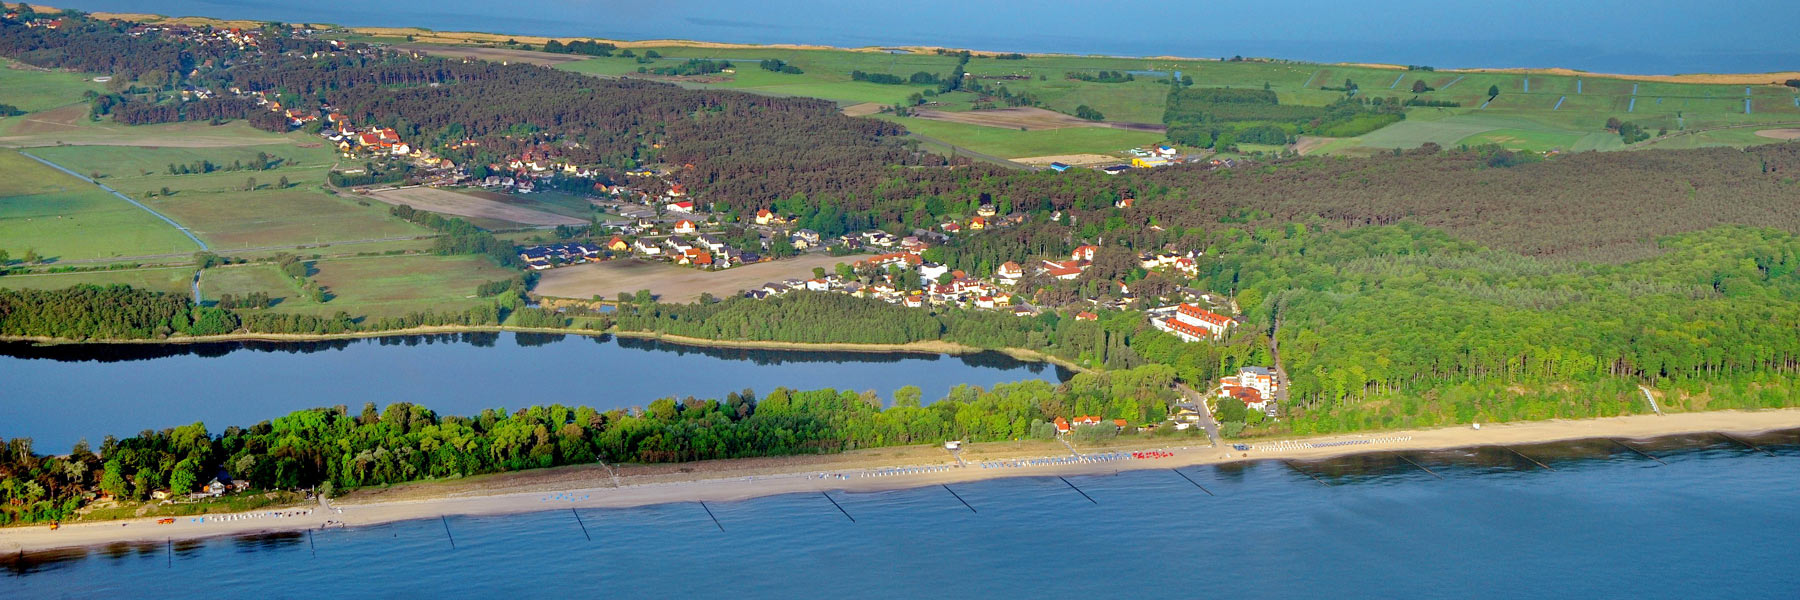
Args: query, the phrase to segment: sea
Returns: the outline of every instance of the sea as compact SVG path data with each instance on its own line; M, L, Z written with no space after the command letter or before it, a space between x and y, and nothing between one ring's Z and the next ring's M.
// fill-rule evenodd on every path
M449 517L343 529L113 546L0 557L0 598L57 598L206 596L276 598L544 597L551 598L1603 598L1794 598L1800 590L1792 543L1800 535L1799 430L1751 436L1691 435L1645 440L1601 440L1428 452L1376 453L1315 461L1260 460L1216 466L1135 470L1100 476L1027 476L871 493L795 494L704 505L690 502L620 509L576 509L547 498L542 511L510 516Z
M915 0L901 3L830 0L644 2L640 0L423 0L278 2L265 0L69 0L55 4L86 10L366 26L409 26L441 30L622 39L677 39L745 43L799 43L847 47L924 45L996 51L1214 58L1245 56L1324 62L1375 62L1448 68L1561 67L1608 73L1655 74L1800 70L1800 50L1792 26L1800 20L1800 4L1789 0L1738 0L1723 4L1660 0L1524 0L1503 3L1396 0L1374 3L1315 0L1272 0L1257 2L1173 2L1166 0L1117 0L1112 2Z

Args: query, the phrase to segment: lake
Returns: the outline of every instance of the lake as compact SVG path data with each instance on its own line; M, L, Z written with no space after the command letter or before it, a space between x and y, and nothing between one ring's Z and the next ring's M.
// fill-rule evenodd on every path
M624 509L563 509L505 517L451 517L348 529L0 556L0 597L173 597L211 591L233 597L456 597L853 598L1234 598L1792 597L1800 582L1790 555L1800 524L1793 474L1800 457L1800 431L1748 437L1772 457L1712 434L1630 442L1665 465L1605 440L1514 447L1554 472L1498 447L1404 454L1436 476L1387 453L1288 464L1270 461L1068 478L1091 502L1054 477L1025 477L950 485L967 507L942 486L875 493L831 493L844 514L815 493L708 504L719 525L695 502Z
M66 6L85 10L341 24L355 26L413 26L445 30L626 39L682 39L746 43L793 43L843 46L936 45L976 50L1212 58L1240 55L1314 61L1377 62L1455 67L1564 67L1601 72L1655 74L1791 70L1800 64L1800 44L1793 43L1792 23L1800 20L1800 4L1787 0L1741 0L1728 6L1687 2L1610 0L1494 4L1427 0L1391 0L1374 9L1365 3L1281 0L1261 2L1170 2L1159 0L1123 0L1101 4L1081 2L992 2L975 5L953 0L919 0L898 5L818 0L746 3L723 0L644 2L621 0L523 0L501 3L472 0L318 0L303 3L202 0L71 0Z
M886 398L906 384L921 387L925 401L941 398L956 384L983 385L1031 379L1065 381L1072 373L1048 363L1024 362L993 352L956 356L915 353L821 352L707 348L640 339L556 334L489 333L375 338L298 343L246 342L156 345L142 344L38 346L0 342L0 438L31 437L40 453L62 453L83 437L97 447L104 434L119 436L202 421L215 433L231 425L248 426L302 409L343 404L357 411L365 403L416 402L444 415L473 416L485 408L519 409L534 404L588 405L602 410L640 406L662 397L720 398L749 387L762 395L776 388L874 390Z

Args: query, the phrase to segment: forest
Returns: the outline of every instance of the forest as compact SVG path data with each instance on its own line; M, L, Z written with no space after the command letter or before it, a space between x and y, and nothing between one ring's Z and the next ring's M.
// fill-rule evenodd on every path
M211 432L200 423L118 438L106 435L97 451L83 441L64 456L39 456L28 438L0 441L0 524L65 520L98 495L145 501L157 489L185 495L217 477L248 482L253 489L319 489L342 491L368 486L604 461L646 463L823 453L950 440L989 441L1052 437L1054 417L1089 413L1139 423L1161 418L1171 397L1172 371L1156 366L1101 374L1081 374L1058 386L1037 380L997 385L990 389L958 385L946 398L925 404L918 387L901 388L889 402L869 391L773 389L761 396L750 390L730 393L725 399L663 398L629 410L598 410L584 406L530 406L512 412L493 408L472 416L441 416L424 406L397 402L380 409L371 401L355 413L344 405L299 411L273 420Z

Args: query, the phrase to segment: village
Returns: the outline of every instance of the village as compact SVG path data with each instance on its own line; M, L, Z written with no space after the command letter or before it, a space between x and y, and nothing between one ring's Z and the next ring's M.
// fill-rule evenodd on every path
M745 298L766 299L798 291L847 294L911 308L957 308L995 311L1028 318L1047 311L1014 291L1029 276L1061 281L1078 280L1093 264L1099 245L1081 244L1068 255L1002 263L986 278L925 259L927 251L956 237L1022 225L1031 217L1018 211L1002 214L996 205L982 202L970 215L902 236L878 229L829 237L796 225L799 219L764 207L746 218L720 214L692 196L674 175L691 165L635 168L625 174L639 185L608 184L600 171L558 158L550 145L470 169L405 139L390 127L358 126L329 104L310 109L284 106L265 91L228 90L286 118L292 128L318 126L317 133L347 158L400 164L406 180L427 187L464 186L515 194L530 194L559 180L577 179L595 207L629 217L622 221L597 222L594 233L607 235L606 242L572 241L519 247L519 258L533 271L620 259L656 261L691 269L721 270L803 254L826 254L846 259L833 271L815 267L812 276L772 281L741 291ZM1237 313L1231 300L1183 287L1175 303L1142 310L1150 325L1189 344L1223 340L1242 318L1216 312ZM1250 411L1275 417L1280 377L1269 367L1249 366L1219 380L1205 396L1209 400L1233 398ZM1108 174L1194 162L1221 169L1236 166L1233 160L1189 157L1167 144L1129 150L1131 163L1095 167ZM1136 258L1141 269L1190 279L1198 274L1203 251L1142 251ZM1088 298L1073 317L1080 321L1099 321L1098 311L1129 311L1137 300L1126 281L1114 281L1114 298ZM1167 425L1181 431L1197 425L1212 409L1190 404L1178 404ZM1059 434L1070 434L1091 426L1129 427L1089 415L1054 423ZM257 36L234 31L213 34L226 43L255 47ZM357 169L347 169L344 176L365 175L371 183L389 182ZM476 140L466 139L449 146L452 151L480 146ZM1116 201L1116 209L1131 210L1135 200L1127 196ZM1048 169L1063 172L1072 166L1053 162ZM1053 221L1064 218L1059 210L1049 215Z

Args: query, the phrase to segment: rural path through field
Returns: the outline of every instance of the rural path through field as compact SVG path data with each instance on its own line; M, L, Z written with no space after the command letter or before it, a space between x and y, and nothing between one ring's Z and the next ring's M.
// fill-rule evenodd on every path
M442 234L424 234L426 235L405 236L338 241L328 241L316 243L221 249L215 251L222 254L277 250L288 250L389 242L431 239ZM108 263L191 257L190 253L164 253L160 254L110 257L66 260L56 260L56 265L78 264Z
M138 202L106 185L52 162L26 152L20 152L20 154L94 185L162 220L174 227L191 240L203 251L208 250L208 246L183 225L143 204Z

